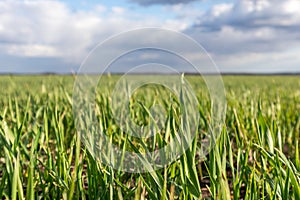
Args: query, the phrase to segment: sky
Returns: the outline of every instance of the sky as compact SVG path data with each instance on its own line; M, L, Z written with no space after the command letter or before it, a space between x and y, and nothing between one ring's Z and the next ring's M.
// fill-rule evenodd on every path
M194 39L204 47L221 72L279 73L284 72L300 72L300 0L294 0L199 0L117 0L111 1L97 0L68 0L36 1L1 0L0 5L0 73L72 73L77 72L84 59L88 56L89 52L101 42L114 35L127 31L139 28L150 27L165 28L183 33ZM136 52L136 54L128 55L131 65L153 61L143 59L153 52ZM181 71L185 71L185 64L175 59L171 62L173 67ZM155 62L165 63L164 59L173 60L168 56L160 56ZM125 69L117 66L111 72L120 72ZM146 38L136 38L141 40Z

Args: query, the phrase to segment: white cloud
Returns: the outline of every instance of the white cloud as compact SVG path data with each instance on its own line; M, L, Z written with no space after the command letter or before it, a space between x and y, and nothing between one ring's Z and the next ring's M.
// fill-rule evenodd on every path
M115 6L116 7L112 7L112 12L116 14L124 14L125 10L124 8Z
M291 0L287 1L284 1L283 4L283 10L288 13L295 14L299 16L300 15L299 11L300 7L300 1L296 0Z
M182 4L168 5L164 6L164 12L168 13L172 13L176 15L175 19L172 20L176 20L179 24L180 22L185 24L188 26L190 26L194 24L196 20L199 16L203 16L204 12L197 7L194 6L190 4L186 4L180 3Z
M251 0L237 0L233 3L214 4L208 11L203 11L191 4L184 4L179 1L173 1L161 8L166 12L172 12L174 17L162 20L159 16L154 16L150 13L141 14L129 8L117 7L108 7L99 4L94 6L91 10L73 10L60 1L0 1L0 58L6 55L12 59L13 55L17 58L51 58L60 59L69 64L78 66L91 49L99 43L112 35L135 28L152 27L162 27L184 32L196 39L205 47L223 69L246 69L253 65L264 66L268 69L282 65L300 68L299 50L289 50L300 46L300 0L261 0L257 1ZM147 1L143 3L149 5L159 1Z
M102 13L106 11L107 11L107 7L102 5L96 5L95 7L94 5L94 10L97 12Z
M299 48L291 48L284 52L267 52L237 53L229 56L227 55L223 55L213 56L213 58L222 71L231 72L235 72L239 71L250 72L254 73L257 72L268 72L272 73L277 72L299 72L300 65Z
M262 0L258 1L250 0L239 0L234 3L220 4L215 5L205 13L198 17L198 21L190 28L184 31L198 40L211 54L223 71L235 71L270 71L274 70L281 71L292 69L300 69L299 51L300 41L300 5L299 1L293 0L282 1L278 0ZM298 49L292 51L290 49Z
M300 25L300 12L296 12L300 10L300 5L299 1L293 0L279 1L281 0L262 0L258 1L250 0L241 0L235 2L235 4L218 4L212 7L212 9L200 17L198 24L200 26L205 26L213 28L220 28L225 25L231 26L237 29L245 29L258 28L264 26L279 26L287 26Z
M214 6L213 7L211 10L211 12L213 16L214 17L218 17L224 13L226 13L230 11L232 9L233 5L234 4L229 4L230 3L226 4L218 4Z
M143 6L160 5L171 5L186 4L190 3L194 1L198 1L196 0L131 0L131 1L141 5Z
M55 57L59 56L59 54L56 49L50 46L44 45L40 45L32 44L34 45L27 44L25 45L8 45L6 49L7 53L10 55L18 56L33 57Z
M224 53L231 54L235 52L247 52L278 51L285 50L289 46L296 46L300 44L299 38L300 16L299 12L292 12L293 8L285 9L287 7L294 7L298 10L300 10L300 4L293 0L282 1L276 0L263 0L259 1L241 0L234 3L236 4L223 4L215 5L207 12L201 16L195 26L187 31L206 44L210 50L216 53Z
M146 16L137 18L137 14L128 11L121 7L112 7L109 12L106 6L99 5L88 11L73 11L62 2L54 1L2 1L0 4L0 50L5 54L27 57L57 57L78 65L88 53L90 49L111 35L132 29L146 27L164 27L179 30L186 29L186 24L175 20L168 20L162 21L158 18Z

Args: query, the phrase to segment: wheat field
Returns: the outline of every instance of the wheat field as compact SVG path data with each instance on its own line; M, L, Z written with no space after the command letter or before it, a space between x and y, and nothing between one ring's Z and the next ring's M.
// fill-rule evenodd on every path
M227 107L226 118L220 134L211 150L202 160L198 158L201 139L200 133L209 131L210 109L210 100L204 82L199 82L197 76L185 76L193 88L199 103L199 109L194 111L200 113L199 128L195 138L188 149L180 157L170 164L153 172L137 173L129 173L116 169L97 161L83 143L74 123L72 108L73 101L72 96L74 81L76 77L64 75L9 76L0 76L1 97L0 102L0 195L2 199L163 199L289 199L300 200L300 163L299 159L300 121L300 80L298 76L223 76L226 93ZM99 124L103 127L103 132L111 138L115 144L134 152L140 152L142 140L138 140L120 131L111 114L109 97L119 76L102 76L105 83L98 87L96 94ZM149 87L144 90L139 91L132 97L136 102L139 98L139 105L132 105L134 122L144 124L149 116L148 110L155 101L168 96L168 92L156 87ZM176 119L180 117L180 113L166 101L162 101L163 108L168 110L165 124L169 124L168 131L176 131ZM163 131L155 136L156 145L163 146L167 127ZM127 145L123 145L125 140Z

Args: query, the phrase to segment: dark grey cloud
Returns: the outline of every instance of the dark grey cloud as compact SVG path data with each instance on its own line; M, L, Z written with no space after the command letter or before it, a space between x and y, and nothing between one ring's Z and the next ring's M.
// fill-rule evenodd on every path
M185 33L190 34L205 46L207 50L216 54L228 54L254 52L256 53L282 51L294 46L300 45L300 15L298 11L300 7L299 1L291 0L284 1L274 0L241 0L231 4L219 4L214 6L208 11L201 16L193 26L187 29Z
M274 0L237 0L230 3L216 4L207 11L199 16L193 25L186 29L185 33L196 39L212 56L215 61L222 71L272 72L299 71L300 61L299 57L300 37L300 1L296 0L288 0L284 1Z
M232 4L223 4L215 6L198 19L194 26L197 27L201 27L209 31L216 31L220 30L223 26L230 26L240 30L245 30L261 28L266 27L277 29L282 29L292 31L292 30L299 31L300 29L300 14L296 15L296 10L300 10L300 3L294 0L281 1L277 0L240 0Z
M37 57L21 57L8 55L4 54L0 54L0 61L1 59L0 68L0 74L5 73L18 73L22 74L33 73L71 73L77 70L79 68L75 66L70 64L65 63L61 58L57 58Z
M125 72L138 66L143 65L147 63L154 63L164 65L175 69L179 72L197 72L193 66L187 61L175 54L171 52L159 50L157 49L142 49L144 50L139 50L131 52L121 57L114 62L110 65L107 71L114 72ZM162 71L154 71L150 68L147 69L147 72L157 73Z
M181 4L185 4L195 1L200 1L198 0L130 0L130 1L138 4L143 6L158 5L156 4L161 5L170 5Z

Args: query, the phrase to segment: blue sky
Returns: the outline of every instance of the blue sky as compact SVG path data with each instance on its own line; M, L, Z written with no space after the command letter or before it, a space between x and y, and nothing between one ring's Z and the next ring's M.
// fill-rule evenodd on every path
M130 0L100 1L93 0L32 1L2 0L0 4L0 73L41 73L46 72L65 73L76 72L83 60L98 43L113 35L136 28L151 27L165 28L181 32L191 37L201 44L208 52L222 72L251 72L255 73L276 72L300 72L300 0L230 0ZM174 68L185 72L185 67L174 64L179 62L171 62ZM156 62L165 63L163 55ZM134 60L138 63L147 62L147 60ZM119 71L116 66L114 71Z

